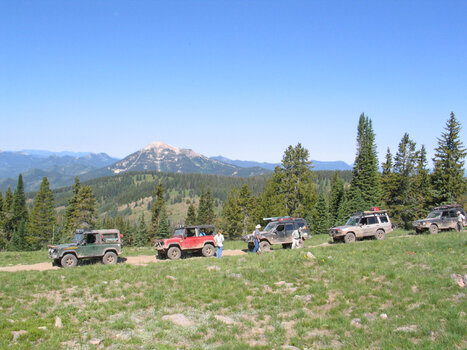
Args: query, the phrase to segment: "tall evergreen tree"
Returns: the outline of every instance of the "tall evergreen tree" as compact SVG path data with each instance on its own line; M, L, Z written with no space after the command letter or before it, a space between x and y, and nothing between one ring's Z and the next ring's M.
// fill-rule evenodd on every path
M231 239L237 237L238 237L242 234L243 224L242 215L242 211L239 205L239 189L235 187L229 192L227 199L224 204L222 214L224 220L222 228L225 232L226 236Z
M0 191L0 250L4 250L6 246L7 242L5 228L5 223L6 217L4 211L4 203L2 191Z
M434 167L434 171L432 175L432 181L434 192L434 204L451 203L456 201L461 202L461 196L466 192L466 182L464 176L464 159L467 153L459 136L461 128L460 122L456 119L455 114L452 112L446 124L445 130L438 139L438 146L435 150L435 155L433 159Z
M26 203L26 197L24 191L24 185L23 181L22 174L19 174L17 186L14 192L13 196L12 215L13 213L12 220L12 225L14 229L18 228L20 222L26 223L28 219L28 213ZM25 230L25 228L22 229Z
M312 225L314 233L319 234L327 234L329 229L331 226L331 218L329 212L329 207L327 199L324 192L320 192L318 198L316 205L316 217Z
M339 208L343 200L344 194L344 181L340 177L337 171L336 171L332 180L331 185L331 190L329 204L329 211L330 215L331 225L336 225L338 221L338 216Z
M72 192L73 194L66 208L64 218L64 232L72 233L76 228L79 228L77 224L75 219L76 213L76 201L78 200L78 196L81 186L81 184L78 176L75 176L74 181L72 188Z
M357 191L361 196L367 209L373 206L379 206L381 201L380 185L379 180L378 163L375 139L375 135L373 129L371 119L363 114L360 115L357 136L357 151L349 195L351 200L354 195L358 196Z
M166 208L165 204L160 210L159 221L157 228L156 235L157 238L165 238L170 237L171 231L170 225Z
M197 220L196 209L192 202L190 204L187 211L187 216L185 220L185 225L195 225Z
M398 151L394 158L394 179L391 188L393 191L388 202L391 212L394 221L405 228L410 228L414 217L416 202L417 198L414 191L414 184L415 166L417 158L415 141L414 143L406 132L399 143Z
M19 222L12 235L11 239L9 243L9 250L16 251L20 251L29 250L29 246L26 239L26 231L25 233L26 220L24 219Z
M204 189L202 190L199 204L197 220L198 224L213 224L215 219L214 206L214 202L212 194L209 188L205 193Z
M284 153L281 165L276 168L272 178L269 182L266 189L266 195L263 199L263 203L279 199L283 200L283 207L275 205L275 211L280 212L285 212L286 215L301 217L306 217L313 211L317 198L317 188L313 181L313 174L311 170L312 163L309 159L309 151L303 147L299 142L296 147L289 146ZM268 216L273 215L272 213L264 213ZM270 198L267 194L271 194Z
M10 186L8 186L6 191L5 193L5 197L3 203L3 210L4 220L3 227L4 229L5 239L8 243L9 240L10 242L11 236L14 230L13 221L13 193Z
M68 237L71 236L76 229L81 228L88 229L93 228L96 222L96 199L90 186L86 186L81 184L78 177L75 177L75 183L73 186L73 196L66 209L64 229L65 233Z
M156 234L158 231L158 226L160 222L160 217L162 209L165 207L165 189L160 181L156 187L155 187L153 195L153 206L151 212L151 224L149 232L149 238L151 241L155 239Z
M433 195L431 187L429 171L427 167L427 163L426 150L423 144L421 148L416 155L415 176L413 184L416 200L416 210L415 217L418 218L426 217L430 208L430 204L433 202L432 195Z
M43 243L52 242L52 237L55 221L56 223L54 204L53 195L50 189L47 177L44 177L41 183L39 191L36 196L30 217L29 226L29 234L28 239L29 243L33 249L39 248Z
M138 247L142 247L146 245L148 242L148 235L147 228L143 212L140 217L138 227L135 234L134 241L134 245Z

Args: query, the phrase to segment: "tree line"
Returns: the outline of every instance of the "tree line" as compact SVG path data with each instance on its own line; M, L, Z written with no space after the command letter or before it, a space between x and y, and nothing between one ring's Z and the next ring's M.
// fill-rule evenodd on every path
M418 150L416 144L407 133L403 135L395 155L388 149L380 173L375 138L371 119L363 113L360 117L357 128L356 157L352 172L314 172L312 163L309 159L309 151L299 143L286 149L281 162L272 175L245 179L195 174L167 174L154 172L132 173L88 181L83 185L77 176L71 189L50 190L48 179L44 177L38 192L33 195L25 193L21 173L14 193L9 187L4 194L0 191L0 250L35 250L51 243L64 242L70 239L77 228L116 228L123 232L125 245L143 246L169 235L174 225L167 202L177 197L188 204L185 225L204 224L214 224L223 229L228 237L234 239L251 232L256 224L264 224L263 218L275 216L305 217L313 233L327 233L329 227L343 224L351 213L381 207L388 209L393 222L402 227L409 228L412 221L425 215L434 206L465 201L466 183L464 176L464 159L467 153L459 137L461 125L452 112L440 137L433 161L434 168L431 172L427 166L426 148L422 145ZM116 215L99 214L99 210L139 200L148 194L149 190L152 198L146 212L142 212L137 219L132 221L115 210ZM195 206L195 197L200 199ZM56 208L65 207L62 212Z

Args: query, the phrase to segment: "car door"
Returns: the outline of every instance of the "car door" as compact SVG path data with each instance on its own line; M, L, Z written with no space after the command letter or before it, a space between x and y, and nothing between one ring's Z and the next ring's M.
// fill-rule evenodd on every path
M270 243L284 242L285 236L286 235L285 226L284 224L278 224L275 229L275 232L272 236L273 242Z
M292 242L292 234L296 227L294 227L294 223L288 223L285 225L285 229L284 242Z
M450 218L449 211L445 211L447 210L443 211L441 216L440 227L441 229L445 229L449 228Z
M190 228L185 230L185 236L181 245L182 250L187 249L194 249L199 248L199 243L200 239L198 235L199 235L199 229L197 228Z
M96 241L97 237L97 234L85 234L84 240L77 250L77 253L79 257L94 257L101 256L102 254L100 247L97 243Z
M362 226L363 234L365 236L373 236L376 232L380 225L378 218L375 216L371 216L367 217L367 224Z

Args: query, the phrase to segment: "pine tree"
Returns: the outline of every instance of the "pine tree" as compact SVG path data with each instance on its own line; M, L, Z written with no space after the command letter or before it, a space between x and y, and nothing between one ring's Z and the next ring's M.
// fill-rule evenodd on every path
M461 196L465 193L467 185L464 176L464 159L467 153L459 136L461 128L462 127L452 111L450 117L446 124L445 130L438 139L438 146L435 150L435 155L433 159L434 167L434 171L432 175L432 181L434 192L434 204L451 203L456 201L461 202Z
M433 200L432 198L433 192L431 188L430 177L427 165L426 150L424 145L422 145L421 150L417 152L416 157L415 176L413 184L416 198L416 202L415 217L418 218L424 217L428 214L430 205Z
M399 143L398 151L394 158L394 165L393 169L394 173L393 178L393 182L391 186L392 191L388 204L391 210L393 221L407 229L411 227L411 223L414 219L416 200L414 189L414 181L416 158L415 142L412 141L406 132Z
M313 181L313 174L311 170L312 163L309 159L309 151L303 147L299 142L296 147L289 146L284 153L281 165L276 168L272 178L268 183L266 188L266 192L262 199L263 204L267 207L272 205L274 212L284 213L291 216L305 217L313 211L317 198L317 188ZM264 207L262 211L266 216L277 215L270 212L265 212ZM269 204L278 199L284 201L277 204Z
M78 226L75 219L76 213L76 203L81 185L77 175L74 179L74 183L72 187L72 191L73 195L68 204L65 211L64 220L64 232L72 233Z
M148 242L148 237L147 228L144 216L144 213L140 215L139 224L135 234L134 241L134 245L138 247L142 247L146 245Z
M205 193L204 189L202 190L199 205L198 212L197 223L201 225L208 224L213 224L215 219L214 208L214 203L211 191L208 187L208 189Z
M26 240L26 236L25 231L26 222L24 219L19 222L12 235L11 239L9 243L9 250L16 251L20 251L29 250L29 247Z
M170 237L171 231L167 213L165 205L160 209L159 222L157 227L156 236L158 238L165 238Z
M158 227L160 219L161 212L165 205L165 189L160 181L156 187L155 187L153 195L153 207L151 211L151 224L149 232L149 240L153 241L158 231Z
M5 193L5 197L3 203L3 210L4 220L3 224L4 234L6 242L9 242L11 238L12 233L14 232L13 221L13 194L10 186L8 186L6 191Z
M358 192L361 196L367 209L373 206L379 206L381 201L380 185L379 181L378 162L376 149L375 136L372 125L372 121L362 113L359 120L357 138L357 153L353 170L353 175L349 195L351 199Z
M195 225L197 220L196 209L192 202L189 206L188 208L187 215L185 221L185 225Z
M0 250L4 250L7 244L6 233L4 228L5 224L6 216L4 212L4 203L2 191L0 191Z
M238 199L238 204L241 212L242 220L242 234L244 235L250 232L254 229L255 225L255 205L256 201L251 192L248 185L243 185L239 192Z
M331 188L329 204L329 210L331 221L331 225L336 225L338 220L338 216L339 208L343 200L344 192L344 182L339 176L338 172L336 171L331 183Z
M26 197L24 191L24 185L22 175L23 174L19 174L17 186L15 190L13 195L12 214L12 225L13 229L17 230L20 222L26 223L28 219L28 213L26 203ZM23 230L25 229L23 226Z
M320 192L316 206L316 217L314 221L312 226L313 228L313 232L317 234L327 234L329 229L331 226L331 218L329 212L329 208L327 199L324 192Z
M91 187L80 184L79 178L75 176L75 183L73 186L73 196L66 209L65 216L64 230L67 236L70 237L76 229L80 228L87 229L94 227L96 220L96 199L91 188Z
M86 186L82 185L79 191L78 196L76 203L76 208L75 215L76 221L79 225L80 229L81 228L89 229L93 227L96 221L96 199L90 186Z
M242 214L239 204L239 188L233 188L228 195L227 199L223 207L222 216L224 220L223 226L221 228L225 231L225 235L230 239L238 237L242 234L243 225Z
M28 242L33 249L36 249L45 243L52 241L52 236L55 222L56 222L54 205L53 194L49 187L49 183L47 177L44 177L40 186L39 192L37 194L35 199L33 208L31 212L29 224L29 233Z

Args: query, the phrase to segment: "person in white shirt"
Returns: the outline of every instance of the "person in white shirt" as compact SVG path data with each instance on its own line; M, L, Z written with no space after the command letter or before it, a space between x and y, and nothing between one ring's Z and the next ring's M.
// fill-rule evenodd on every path
M217 249L217 250L216 254L217 258L221 258L222 256L223 247L224 237L222 233L222 230L219 230L215 236L214 239Z
M300 228L293 231L292 234L292 249L296 249L300 247L300 242L302 230L301 226Z
M458 211L457 214L458 215L457 220L457 228L459 232L463 232L464 223L465 221L465 216L461 213L463 212Z

